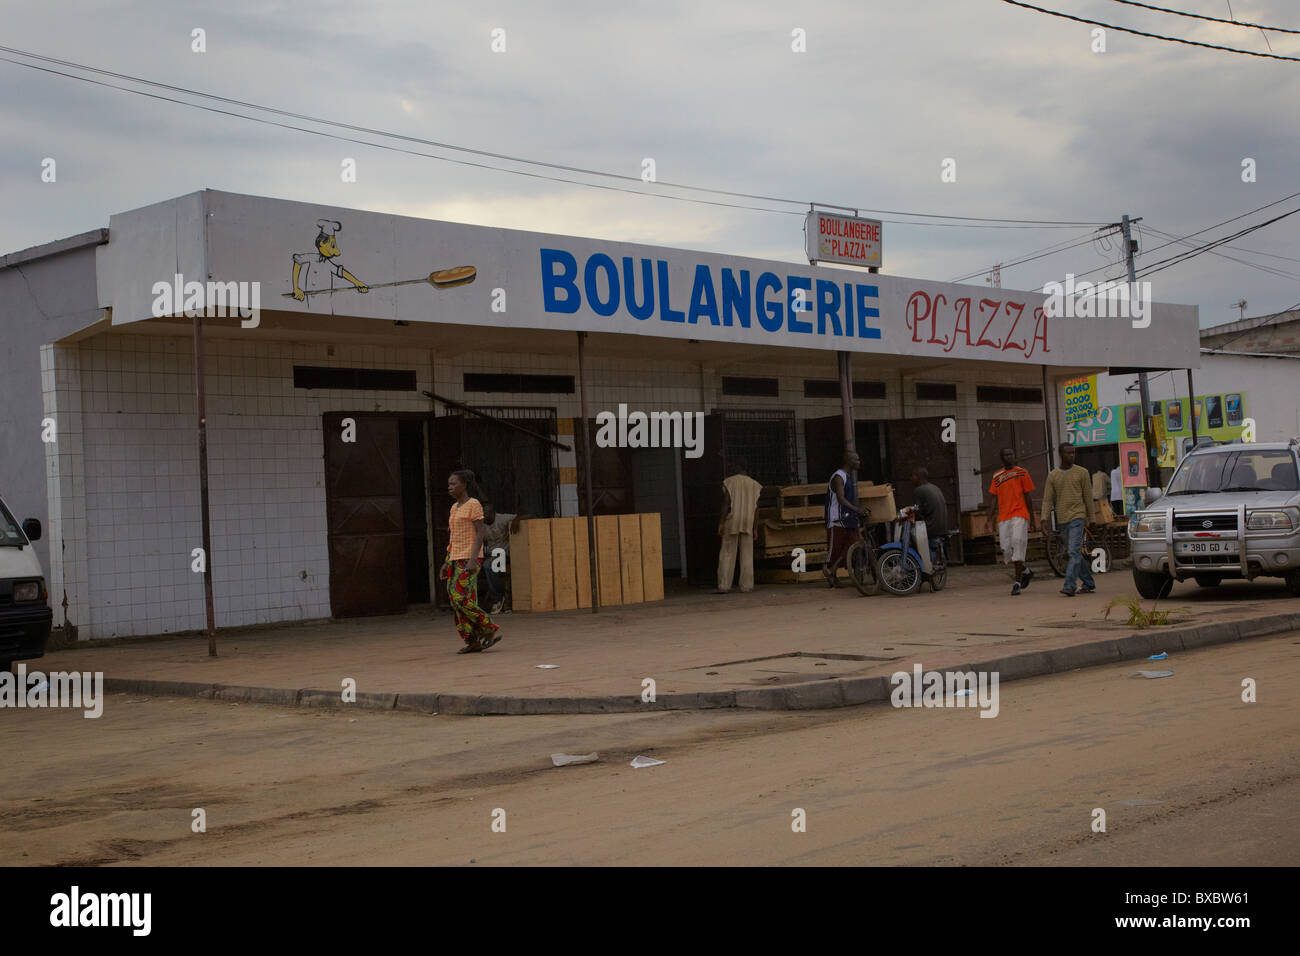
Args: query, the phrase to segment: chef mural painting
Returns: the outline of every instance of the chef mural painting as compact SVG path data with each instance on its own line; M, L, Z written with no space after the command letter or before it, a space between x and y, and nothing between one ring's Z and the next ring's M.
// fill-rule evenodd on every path
M318 232L314 242L316 253L299 253L293 255L292 282L292 297L300 301L306 301L308 292L333 291L333 280L336 276L347 280L358 293L367 293L369 288L336 259L342 254L336 237L341 229L341 222L320 218L317 222Z
M294 254L291 280L292 291L283 295L302 301L315 294L353 291L363 294L375 289L425 283L439 289L469 284L474 281L478 270L471 266L460 266L438 270L418 278L393 281L369 285L361 281L337 259L342 253L336 236L341 230L341 222L328 219L317 219L318 233L315 240L316 252ZM351 284L346 286L333 284L335 276L346 280Z

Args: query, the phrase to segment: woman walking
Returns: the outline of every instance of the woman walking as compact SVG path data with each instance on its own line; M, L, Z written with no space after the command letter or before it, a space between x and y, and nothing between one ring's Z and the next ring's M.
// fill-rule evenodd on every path
M483 559L482 548L485 536L484 513L479 498L479 491L472 471L460 470L450 474L447 488L449 496L454 499L449 518L449 546L441 574L445 580L457 630L466 644L458 653L482 652L500 641L499 628L477 604L477 575Z

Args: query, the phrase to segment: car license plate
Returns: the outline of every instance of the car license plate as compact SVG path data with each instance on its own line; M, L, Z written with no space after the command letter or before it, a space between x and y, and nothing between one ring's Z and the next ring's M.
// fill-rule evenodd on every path
M1176 543L1176 554L1221 554L1235 559L1236 553L1236 542L1199 542L1185 541Z

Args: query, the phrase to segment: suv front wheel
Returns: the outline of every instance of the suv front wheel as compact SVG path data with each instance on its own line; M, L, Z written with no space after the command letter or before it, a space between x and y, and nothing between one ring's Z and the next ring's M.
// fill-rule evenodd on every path
M1162 572L1146 572L1133 569L1132 574L1136 588L1141 597L1149 599L1160 599L1166 597L1172 590L1173 580L1169 575Z

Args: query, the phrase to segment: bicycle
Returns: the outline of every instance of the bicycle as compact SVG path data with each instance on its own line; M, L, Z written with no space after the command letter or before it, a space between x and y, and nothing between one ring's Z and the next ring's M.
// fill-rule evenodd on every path
M1066 537L1062 532L1055 530L1048 530L1045 535L1045 550L1048 563L1057 577L1064 577L1069 558ZM1102 557L1102 570L1110 570L1110 555L1108 549L1099 543L1088 527L1085 525L1081 548L1082 560L1089 562L1089 568L1096 557Z
M877 565L879 558L879 547L875 539L875 525L864 529L861 524L858 529L858 539L851 545L846 553L845 564L851 579L862 596L871 596L877 593L879 584L877 573ZM864 508L865 516L861 519L865 523L869 517L870 509Z

